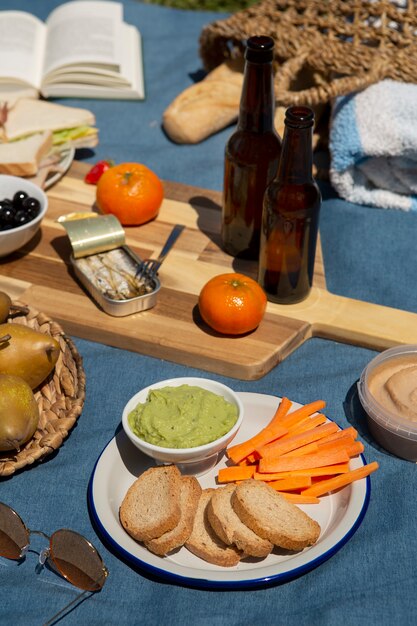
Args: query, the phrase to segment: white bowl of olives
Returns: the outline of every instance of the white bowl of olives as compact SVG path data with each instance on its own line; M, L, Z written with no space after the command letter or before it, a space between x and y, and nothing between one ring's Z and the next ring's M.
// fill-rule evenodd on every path
M42 220L48 208L48 200L46 194L35 184L23 178L6 175L0 175L0 257L6 256L19 249L32 239L39 229Z

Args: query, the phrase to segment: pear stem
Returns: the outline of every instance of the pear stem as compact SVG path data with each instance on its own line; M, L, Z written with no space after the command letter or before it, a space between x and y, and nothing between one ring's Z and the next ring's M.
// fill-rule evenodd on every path
M12 314L18 314L18 313L26 315L29 313L29 308L25 306L21 305L16 305L12 304L9 308L9 313Z

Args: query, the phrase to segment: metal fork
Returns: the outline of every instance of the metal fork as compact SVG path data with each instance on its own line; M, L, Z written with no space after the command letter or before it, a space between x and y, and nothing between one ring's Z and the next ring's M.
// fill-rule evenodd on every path
M136 277L140 279L145 275L154 279L161 265L168 253L185 227L185 225L175 225L167 239L157 259L148 259L143 261L136 274Z

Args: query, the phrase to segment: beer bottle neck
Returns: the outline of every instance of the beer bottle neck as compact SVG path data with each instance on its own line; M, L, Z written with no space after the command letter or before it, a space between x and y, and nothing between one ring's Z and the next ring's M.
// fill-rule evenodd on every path
M285 126L282 147L281 157L278 169L277 180L283 183L291 183L295 184L313 180L312 169L313 165L312 136L313 130L312 126L307 128L297 128Z
M258 63L247 60L245 66L244 79L240 103L240 107L238 123L238 129L254 132L262 132L271 131L274 127L274 116L275 104L272 66L271 62Z

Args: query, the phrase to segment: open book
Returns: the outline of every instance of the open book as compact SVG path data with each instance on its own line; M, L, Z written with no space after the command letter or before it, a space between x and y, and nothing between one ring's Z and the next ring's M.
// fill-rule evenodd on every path
M121 99L144 99L143 63L140 32L133 26L123 22L123 6L116 2L89 0L76 0L62 5L51 12L45 23L29 13L18 11L0 11L0 101L2 92L21 90L26 92L30 88L45 97L79 97Z

